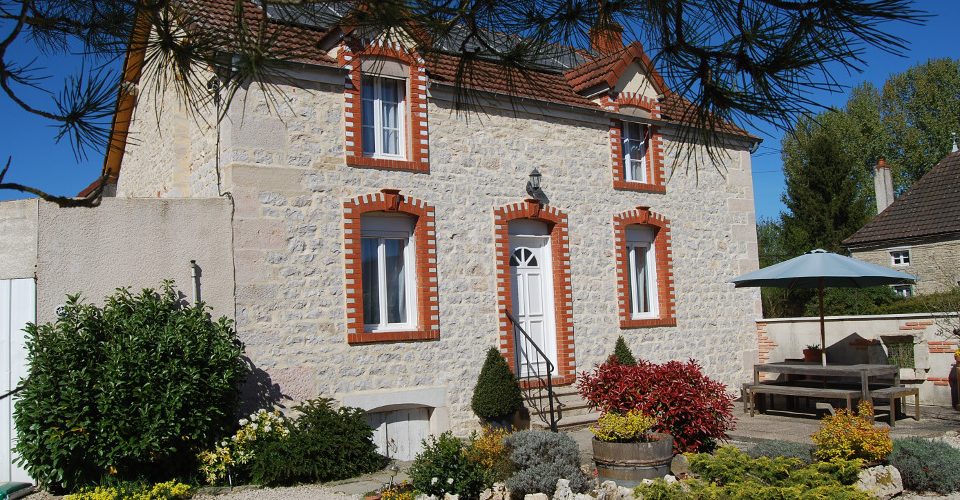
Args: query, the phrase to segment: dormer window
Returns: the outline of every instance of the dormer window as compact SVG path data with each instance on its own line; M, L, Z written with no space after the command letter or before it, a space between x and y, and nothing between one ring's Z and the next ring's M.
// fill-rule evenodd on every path
M624 121L621 129L624 178L627 182L648 183L647 169L647 153L649 148L650 128L645 124Z
M376 158L405 159L405 90L406 84L405 80L384 77L364 76L362 80L361 97L362 102L361 119L363 155Z

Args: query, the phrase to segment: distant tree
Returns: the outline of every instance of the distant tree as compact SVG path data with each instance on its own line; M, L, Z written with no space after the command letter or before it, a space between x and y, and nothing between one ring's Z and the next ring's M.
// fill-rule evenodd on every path
M778 218L761 218L757 224L758 247L760 268L767 267L796 256L786 248L783 234L782 221ZM761 292L762 306L764 317L780 317L797 316L801 314L803 305L806 299L805 291L773 287L762 287Z
M869 219L871 211L862 189L863 170L851 154L843 149L841 141L831 130L809 121L800 123L804 133L797 142L795 153L784 150L786 186L783 201L788 211L782 215L783 243L789 255L797 255L816 248L840 253L844 252L841 242L865 224Z
M718 143L715 131L722 122L741 122L757 118L786 128L800 114L819 107L810 90L843 88L828 68L850 71L862 67L861 53L867 45L900 54L906 42L891 33L886 24L895 21L920 22L924 17L909 0L856 0L806 1L762 0L727 1L653 0L492 0L469 2L438 0L299 0L225 0L234 13L224 27L212 26L203 0L8 0L0 6L0 94L22 110L42 118L58 128L57 140L68 139L80 154L90 149L101 153L108 145L108 134L120 94L132 90L123 86L120 73L88 69L110 67L130 50L145 52L144 74L157 82L155 93L171 89L185 107L206 120L220 120L223 116L210 116L209 103L218 98L223 110L239 89L252 84L262 87L279 103L285 101L274 81L283 75L284 67L315 48L284 45L283 30L300 29L292 23L274 22L277 17L309 23L321 20L361 39L380 38L389 43L411 43L427 59L447 50L461 53L456 81L458 109L469 109L475 101L465 97L478 60L494 61L501 65L507 90L530 84L530 73L544 58L563 58L586 47L593 30L621 30L625 41L641 40L654 56L653 63L672 90L693 104L683 118L695 125L688 129L709 145ZM0 188L25 192L63 204L94 205L100 197L99 188L82 200L59 196L4 179L11 162L0 168ZM57 65L63 56L83 61L86 72L62 82L44 80L44 66Z
M921 177L942 159L951 150L953 133L960 133L960 60L946 59L935 59L913 67L904 72L890 77L883 86L881 105L882 118L888 144L886 158L892 169L898 190L904 190Z

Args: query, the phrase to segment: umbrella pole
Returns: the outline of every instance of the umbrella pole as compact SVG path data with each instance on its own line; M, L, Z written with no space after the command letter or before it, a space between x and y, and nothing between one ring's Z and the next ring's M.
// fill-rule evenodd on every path
M824 308L824 300L823 293L824 295L823 278L820 278L818 290L819 300L820 322L821 351L822 365L826 367L826 352L825 331Z

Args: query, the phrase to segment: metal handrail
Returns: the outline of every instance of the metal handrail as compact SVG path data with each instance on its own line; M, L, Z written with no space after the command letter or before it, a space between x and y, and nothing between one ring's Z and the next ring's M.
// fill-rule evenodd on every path
M522 335L528 345L532 345L539 358L543 359L546 364L546 384L548 404L548 419L544 419L543 408L537 408L540 417L543 422L547 424L552 432L557 432L557 423L559 419L557 418L554 406L554 396L552 382L552 374L555 368L547 355L540 348L520 325L518 320L509 311L505 311L507 317L513 325L515 334L517 331ZM519 348L519 345L515 342L516 351L523 356L527 366L536 367L536 374L533 378L529 374L526 376L522 375L521 367L517 365L517 371L516 375L518 379L527 379L536 378L538 382L537 386L538 392L542 393L543 385L539 382L542 378L539 372L539 363L531 363L528 355L525 350ZM527 399L542 400L542 395L535 398L532 397Z

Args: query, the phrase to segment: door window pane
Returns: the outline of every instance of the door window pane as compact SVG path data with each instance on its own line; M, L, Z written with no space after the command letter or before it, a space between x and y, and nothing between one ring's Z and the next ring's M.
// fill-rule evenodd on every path
M364 314L364 324L380 324L380 317L378 253L379 244L377 238L361 238L361 263L362 285L362 295Z
M406 311L405 254L406 240L394 239L384 239L386 280L386 293L388 317L388 323L405 323L407 318Z
M635 314L650 313L650 306L648 293L649 287L649 273L647 267L647 247L640 246L636 246L631 249L632 265L634 276L631 282L632 287L631 291L632 295L633 313Z

